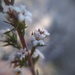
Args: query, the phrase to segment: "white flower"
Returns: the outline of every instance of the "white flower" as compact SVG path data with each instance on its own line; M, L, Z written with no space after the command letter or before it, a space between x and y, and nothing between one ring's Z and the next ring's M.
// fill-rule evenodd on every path
M21 4L19 7L22 13L24 13L26 9L26 7L25 6Z
M20 50L21 53L25 53L26 52L26 48L23 49L22 47Z
M33 46L39 46L37 45L41 46L45 46L44 40L47 36L51 35L45 30L42 30L42 32L39 28L37 31L36 29L31 37L31 39Z
M38 41L39 45L45 46L45 44L43 40L40 40Z
M49 32L44 29L43 32L44 30L44 35L49 36L51 34Z
M37 58L35 57L40 56L43 60L45 58L43 54L37 49L36 49L32 56L33 58Z
M34 45L32 46L37 46L38 45L38 41L36 40L35 41L34 40L32 44Z
M30 22L31 23L32 22L32 18L29 16L25 16L25 20L26 22Z
M18 20L20 23L24 21L25 18L23 14L21 13L19 13L18 16Z
M16 6L14 6L13 10L17 12L21 12L20 8Z
M34 36L37 38L39 38L40 34L38 30L35 30L34 32Z
M16 55L17 58L19 58L23 55L22 54L21 52L17 52Z
M3 8L3 12L6 14L9 14L5 16L7 20L11 21L10 22L12 21L7 18L12 18L14 21L15 18L10 16L10 12L14 14L11 15L14 16L18 19L18 22L23 23L21 22L25 21L25 23L29 23L30 22L31 24L32 20L32 14L28 11L26 9L24 5L20 5L19 7L15 6L13 6L9 5L11 6L6 6Z
M46 38L46 35L42 34L40 34L39 39L42 40Z
M26 10L25 13L26 16L32 17L32 14L30 12Z
M34 35L31 35L31 41L35 41L36 40Z
M31 24L32 20L32 15L29 11L25 10L24 14L25 18L25 21L30 22Z
M23 49L22 47L18 53L17 51L17 55L19 56L16 56L20 58L21 61L24 57L25 59L26 54L27 56L26 48Z
M21 59L25 58L26 54L24 54L26 53L22 54L21 58L19 59Z

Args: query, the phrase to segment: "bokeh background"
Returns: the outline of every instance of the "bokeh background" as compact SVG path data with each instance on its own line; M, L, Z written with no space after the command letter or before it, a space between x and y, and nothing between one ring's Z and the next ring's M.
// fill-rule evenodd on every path
M28 41L31 38L29 38L31 31L32 31L36 28L44 28L48 30L50 34L50 36L47 40L46 45L47 43L47 46L43 48L40 48L41 52L45 55L45 59L38 62L38 66L41 73L40 75L75 75L75 0L15 0L15 5L24 4L28 10L32 13L33 17L33 22L29 24L28 32L27 32L26 36L27 40L29 48L31 46L30 41ZM11 54L14 50L13 48L9 46L10 47L2 47L2 42L0 42L0 62L1 60L0 65L1 65L0 68L0 75L10 75L10 74L12 75L14 74L11 74L10 69L6 63L7 60L8 62L8 59ZM0 29L12 28L11 26L6 24L3 22L5 19L2 14L1 12L0 15ZM1 39L4 37L0 36L0 40ZM6 74L3 73L5 72Z

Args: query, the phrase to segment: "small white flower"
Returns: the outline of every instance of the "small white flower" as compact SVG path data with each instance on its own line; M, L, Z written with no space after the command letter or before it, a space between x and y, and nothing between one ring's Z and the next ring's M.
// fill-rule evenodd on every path
M32 14L30 12L26 10L25 13L26 16L32 17Z
M21 53L25 53L26 52L26 48L23 49L22 47L20 50Z
M21 4L19 7L22 13L24 13L26 9L26 7L25 6Z
M33 46L37 46L38 45L38 41L36 40L32 42Z
M25 53L21 55L20 60L24 60L22 59L25 58L26 54Z
M38 30L35 30L34 32L34 36L37 38L39 38L40 34Z
M7 6L9 5L7 5L3 7L3 12L6 13L10 10L9 9L12 11L13 10L13 6L11 5Z
M18 18L18 22L22 23L23 21L25 21L25 23L27 23L28 24L32 22L32 14L29 11L27 11L24 5L21 5L18 8L17 6L12 6L10 5L10 6L6 6L4 8L3 11L5 13L8 14L8 15L5 16L7 18L7 20L9 20L11 22L12 19L14 20L14 17L11 19L11 17L10 14L9 14L11 12L11 13L15 13L16 14L15 17L17 17ZM6 12L9 12L9 13ZM13 15L14 16L14 14ZM15 13L16 12L16 13Z
M19 58L23 55L22 54L21 52L17 52L16 55L17 58Z
M38 43L41 45L45 46L45 44L43 40L39 40Z
M25 18L23 14L21 13L19 13L18 16L18 20L20 23L24 21Z
M32 23L32 18L29 16L25 16L25 21L28 22Z
M49 36L51 34L49 32L44 29L44 35Z
M45 58L43 54L42 54L37 48L32 56L33 58L37 58L35 57L40 56L40 58L44 59Z
M20 8L16 6L14 6L13 10L17 12L21 12Z
M24 54L26 53L22 54L21 58L25 58L26 55Z
M35 41L36 39L34 35L31 35L31 41Z
M21 61L24 57L25 59L26 53L27 55L26 48L23 49L22 47L19 52L21 53L19 53L20 55L20 59Z
M42 40L46 38L46 35L42 34L41 33L39 37L40 39L41 40Z

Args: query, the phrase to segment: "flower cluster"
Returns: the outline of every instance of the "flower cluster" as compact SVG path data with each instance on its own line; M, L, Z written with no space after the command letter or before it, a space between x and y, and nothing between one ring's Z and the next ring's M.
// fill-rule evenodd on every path
M25 56L27 56L28 52L26 52L26 49L20 49L20 50L14 53L13 52L11 56L10 54L10 59L9 57L10 62L14 64L14 66L12 67L20 66L20 62L24 59L25 59Z
M27 11L25 6L23 5L18 6L20 7L9 5L11 6L5 6L3 9L4 14L5 12L5 17L9 20L7 21L13 22L14 20L14 19L20 23L27 21L31 22L32 20L32 14L28 11Z
M8 23L13 26L13 29L9 30L11 29L2 30L1 29L0 34L5 33L6 40L4 41L6 44L4 46L12 45L11 46L18 49L20 51L18 51L14 53L12 53L12 56L11 54L9 59L12 64L13 67L18 69L14 70L16 71L16 75L24 75L22 71L22 67L30 67L31 69L32 74L35 75L36 75L34 67L36 62L38 61L39 57L43 58L44 60L44 55L36 48L39 46L44 46L46 45L44 41L45 38L50 35L47 31L43 29L44 30L38 29L36 30L32 33L31 38L32 47L31 50L28 50L24 35L25 35L26 32L25 31L26 27L27 29L26 23L27 25L26 21L27 21L31 22L32 20L32 14L28 11L27 11L25 6L23 5L17 6L19 7L15 6L9 5L7 7L7 4L4 8L3 6L3 10L4 16L5 16L7 20L3 22L5 22ZM20 41L19 43L18 40ZM17 38L19 37L19 39Z
M16 53L16 58L19 58L21 61L24 57L25 59L25 57L27 54L26 49L20 49L20 51Z
M35 46L45 46L44 40L47 36L51 35L45 30L43 30L37 29L39 30L35 30L33 34L32 32L31 38L31 41L34 47Z

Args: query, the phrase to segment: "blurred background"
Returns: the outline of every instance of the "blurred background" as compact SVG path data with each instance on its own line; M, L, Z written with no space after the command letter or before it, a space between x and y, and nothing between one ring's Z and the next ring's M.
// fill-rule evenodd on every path
M32 31L36 28L44 28L48 30L50 34L50 36L47 40L47 46L43 48L38 49L45 55L45 59L44 60L40 60L38 63L38 67L41 73L40 75L75 75L75 0L15 0L15 5L24 4L28 10L32 13L33 17L33 22L30 24L29 25L28 31L26 37L27 40L29 48L31 46L30 41L28 41L31 38L29 38L31 31ZM7 67L9 66L4 66L7 64L3 62L9 61L8 60L8 59L11 54L14 50L13 48L9 46L10 47L2 47L2 42L0 42L0 62L1 60L0 65L1 63L0 69L0 73L1 73L0 75L12 75L10 74L13 72L7 73L10 68ZM12 28L11 26L6 24L3 22L5 18L3 16L1 12L0 15L0 29ZM1 37L0 35L0 39L3 39L2 35ZM5 72L6 74L2 73Z

